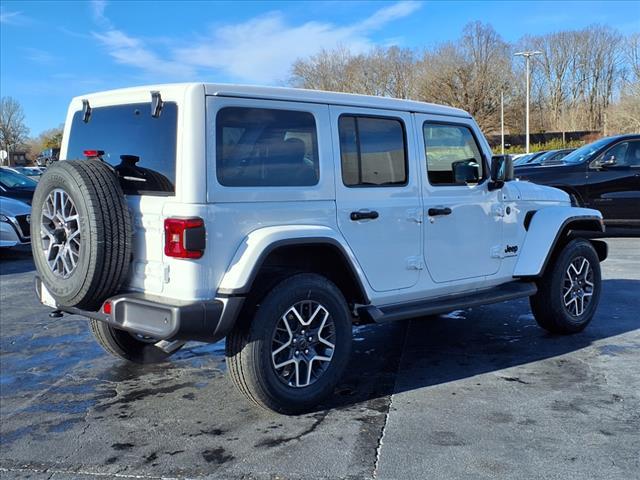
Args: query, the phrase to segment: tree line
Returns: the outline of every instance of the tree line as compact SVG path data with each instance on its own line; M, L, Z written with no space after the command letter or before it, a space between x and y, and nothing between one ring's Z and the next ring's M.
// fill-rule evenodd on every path
M597 130L609 133L640 132L640 33L624 36L613 28L597 25L578 30L569 30L542 35L527 35L515 43L507 43L490 24L475 22L467 24L458 40L422 50L393 47L380 47L363 54L354 54L344 47L322 51L311 57L297 60L292 67L290 84L297 87L386 96L444 104L464 109L472 114L486 133L497 132L500 127L501 95L504 95L505 121L507 130L515 133L524 131L525 80L524 59L513 55L519 50L539 50L541 54L533 57L531 84L531 132Z

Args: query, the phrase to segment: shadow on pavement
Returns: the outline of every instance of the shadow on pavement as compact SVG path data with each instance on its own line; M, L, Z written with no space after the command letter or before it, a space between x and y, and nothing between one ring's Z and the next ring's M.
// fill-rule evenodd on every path
M0 248L0 275L12 274L29 272L36 270L32 260L31 250L29 246L24 247L6 248Z
M603 281L603 293L596 316L583 332L570 336L553 335L539 328L531 313L526 299L449 313L445 315L416 319L396 324L397 330L379 336L374 333L377 329L392 327L374 325L365 327L372 335L363 342L364 351L356 347L346 376L333 398L321 409L338 408L404 391L414 390L564 355L589 346L599 340L613 337L640 328L640 301L638 297L640 281L614 279ZM395 381L398 366L405 372L403 383ZM504 381L526 383L523 379L505 376ZM616 351L615 341L604 350ZM372 385L367 379L375 379Z

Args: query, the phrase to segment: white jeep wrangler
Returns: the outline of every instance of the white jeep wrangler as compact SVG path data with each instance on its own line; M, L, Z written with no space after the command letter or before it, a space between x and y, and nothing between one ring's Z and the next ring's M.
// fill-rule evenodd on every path
M38 273L36 286L40 299L60 316L65 312L87 316L96 339L108 352L132 362L161 362L188 340L212 342L225 338L230 375L241 391L257 404L286 414L308 410L332 392L350 358L352 322L388 322L528 296L537 322L552 333L580 332L594 316L601 289L600 262L607 257L606 243L593 239L604 231L599 211L572 207L566 192L514 180L509 157L495 157L471 115L457 109L413 101L291 89L205 84L180 84L123 89L74 98L69 107L60 159L42 176L33 199L32 246Z

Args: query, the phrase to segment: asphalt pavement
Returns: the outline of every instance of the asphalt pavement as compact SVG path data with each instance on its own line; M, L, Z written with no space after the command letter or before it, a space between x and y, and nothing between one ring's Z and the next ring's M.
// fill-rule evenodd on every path
M330 401L308 415L284 417L256 408L237 393L226 374L223 344L188 344L166 364L143 367L128 364L106 355L93 340L85 320L75 315L52 320L33 294L34 267L28 251L0 252L0 477L26 479L180 478L279 479L481 479L485 478L594 479L640 479L640 239L608 239L611 258L603 263L604 290L597 316L583 333L571 336L552 336L537 327L525 299L387 325L354 327L353 356L347 375Z

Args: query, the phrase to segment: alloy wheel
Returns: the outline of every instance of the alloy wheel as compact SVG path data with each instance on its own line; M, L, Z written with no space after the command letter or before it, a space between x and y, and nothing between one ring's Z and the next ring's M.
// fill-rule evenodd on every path
M55 275L66 279L74 272L79 260L81 245L81 231L78 212L74 201L63 189L57 188L50 192L46 198L42 209L40 233L42 250L49 268Z
M566 270L563 285L563 299L564 305L568 313L575 317L579 317L584 313L590 302L594 292L594 275L589 261L585 258L581 256L572 260Z
M334 322L328 310L320 303L313 301L301 301L288 308L278 321L272 340L271 354L273 367L279 379L288 386L297 388L306 387L315 383L326 372L334 355L336 330Z

